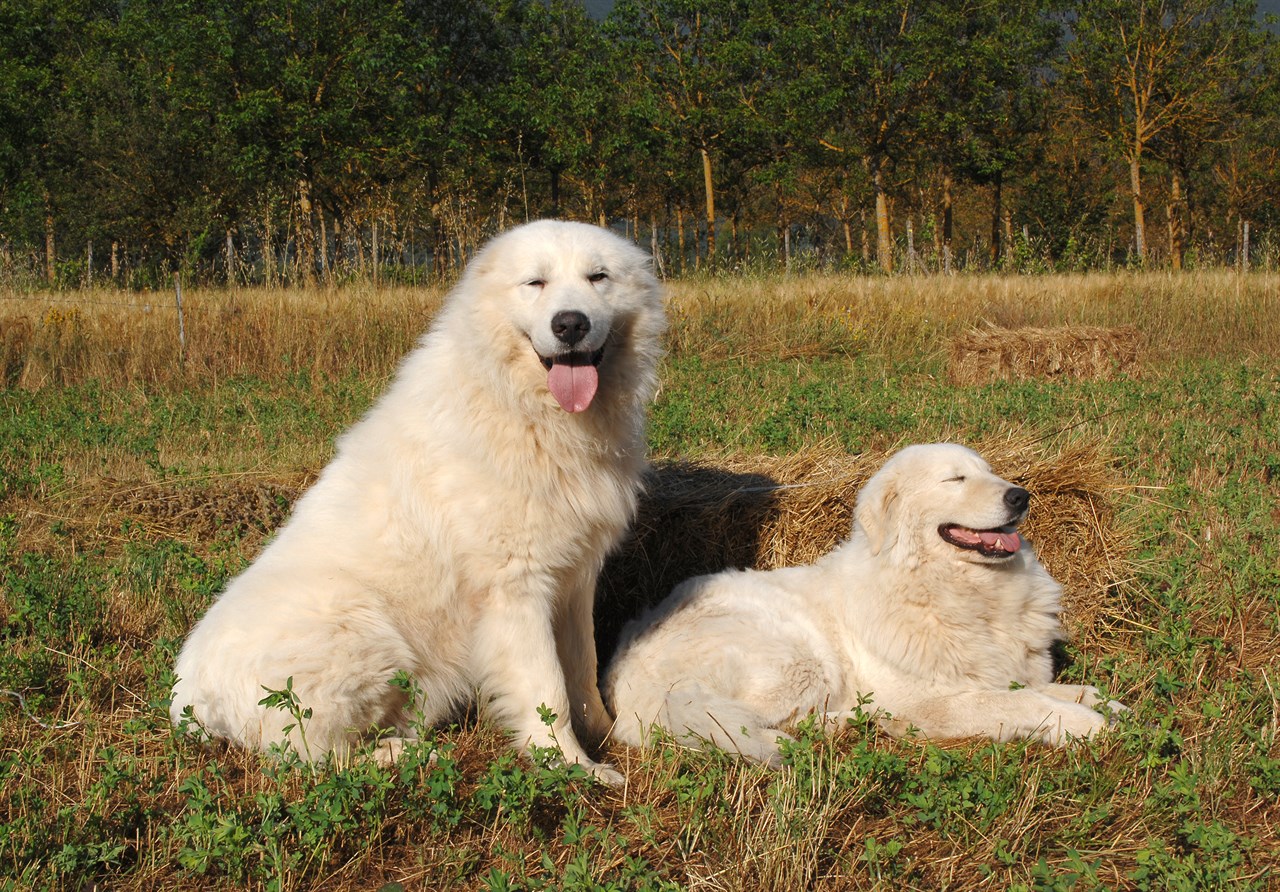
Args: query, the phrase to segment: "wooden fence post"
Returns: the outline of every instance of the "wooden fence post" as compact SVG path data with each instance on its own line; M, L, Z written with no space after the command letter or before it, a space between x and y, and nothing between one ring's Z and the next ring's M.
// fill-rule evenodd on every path
M185 331L183 310L182 303L182 290L180 277L180 273L174 272L175 298L177 311L179 346L179 360L180 366L185 364Z

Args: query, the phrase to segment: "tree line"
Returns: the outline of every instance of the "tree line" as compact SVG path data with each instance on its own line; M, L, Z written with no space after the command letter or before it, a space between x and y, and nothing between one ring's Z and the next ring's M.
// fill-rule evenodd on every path
M210 282L314 282L350 276L413 281L454 271L494 231L527 219L559 215L616 226L652 250L663 271L817 265L871 270L1034 269L1241 263L1280 251L1280 82L1277 43L1251 1L1216 0L619 0L602 21L568 0L0 0L0 276L69 286L109 278L131 286L153 284L175 272Z

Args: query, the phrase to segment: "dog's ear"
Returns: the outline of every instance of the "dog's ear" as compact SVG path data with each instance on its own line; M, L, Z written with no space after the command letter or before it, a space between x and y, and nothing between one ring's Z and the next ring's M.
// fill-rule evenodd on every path
M882 551L891 548L896 544L898 527L896 516L899 499L898 489L891 475L877 474L867 482L859 493L854 512L856 525L862 529L872 554L878 554Z

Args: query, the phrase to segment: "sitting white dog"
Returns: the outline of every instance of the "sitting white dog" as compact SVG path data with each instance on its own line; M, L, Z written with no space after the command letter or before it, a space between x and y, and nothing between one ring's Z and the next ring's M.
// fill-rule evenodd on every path
M1092 707L1102 702L1095 687L1053 683L1051 646L1064 635L1058 620L1060 589L1015 530L1028 513L1029 492L996 476L979 454L956 444L908 446L889 459L858 494L852 538L812 565L767 571L733 570L686 580L667 599L627 626L603 688L617 718L612 736L633 746L645 746L655 725L680 739L707 742L755 760L778 764L781 727L812 711L840 723L870 700L886 728L899 736L914 728L930 738L987 736L1001 740L1029 737L1055 745L1094 734L1109 721Z
M386 393L338 443L337 454L256 561L236 577L190 633L177 659L171 713L175 724L255 750L288 744L309 758L346 758L375 737L379 760L392 761L422 725L436 726L474 700L522 746L556 747L564 757L612 784L624 780L614 768L593 761L585 749L607 733L611 722L599 694L592 616L598 571L634 517L645 461L645 408L655 389L665 323L662 290L643 251L606 230L581 223L538 221L502 233L476 255Z

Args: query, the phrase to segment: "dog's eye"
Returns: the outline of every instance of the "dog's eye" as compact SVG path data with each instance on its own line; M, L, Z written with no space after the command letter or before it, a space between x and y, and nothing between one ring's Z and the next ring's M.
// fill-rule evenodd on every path
M943 482L956 483L965 483L966 477L962 475L958 475L948 479Z
M546 282L544 279L532 279L523 284L540 289L546 286Z
M588 281L594 284L608 279L608 273L601 271L592 274L588 276Z

